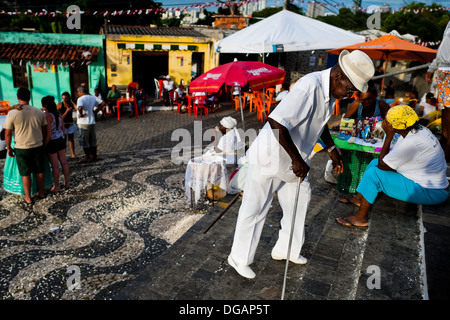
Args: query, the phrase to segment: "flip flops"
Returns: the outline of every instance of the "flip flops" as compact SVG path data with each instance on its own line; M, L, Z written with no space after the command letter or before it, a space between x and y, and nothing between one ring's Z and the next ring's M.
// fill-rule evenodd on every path
M347 204L353 205L358 207L360 206L356 204L349 200L349 198L342 197L344 198L339 198L338 201L339 202L346 204Z
M346 218L344 217L340 217L342 218L336 218L336 222L341 225L347 227L355 228L366 229L368 228L368 224L367 226L361 226L355 225ZM337 219L340 219L347 224L342 223Z

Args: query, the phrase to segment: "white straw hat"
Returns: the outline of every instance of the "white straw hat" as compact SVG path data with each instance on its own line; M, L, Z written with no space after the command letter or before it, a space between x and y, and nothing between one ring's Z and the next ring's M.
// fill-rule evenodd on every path
M350 53L348 50L343 50L339 56L339 64L341 68L345 74L352 83L359 91L364 93L368 91L368 86L367 82L372 78L375 72L375 68L372 61L369 56L365 53L359 50L355 50Z

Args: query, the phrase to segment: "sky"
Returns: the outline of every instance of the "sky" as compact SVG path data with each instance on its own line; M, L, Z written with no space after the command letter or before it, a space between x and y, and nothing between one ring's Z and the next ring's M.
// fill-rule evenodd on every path
M407 0L381 0L379 1L375 0L362 0L361 6L364 8L374 5L381 5L387 3L391 6L392 9L398 9L411 3L413 1ZM194 4L203 4L205 3L218 2L214 0L156 0L154 1L162 3L164 8L171 7L181 7L188 6ZM430 5L434 2L442 5L446 7L450 7L450 0L434 0L417 0L414 2L422 2L426 4L426 5ZM317 0L324 3L329 3L333 4L337 3L340 4L343 2L348 8L353 6L353 0ZM277 1L280 7L283 5L283 0L267 0L267 7L276 6ZM302 5L300 0L295 0L294 4L304 9L302 10L306 13L308 4L307 5L308 0ZM211 6L206 8L209 11L215 11L216 7L215 6ZM339 7L337 8L331 8L331 10L338 11Z

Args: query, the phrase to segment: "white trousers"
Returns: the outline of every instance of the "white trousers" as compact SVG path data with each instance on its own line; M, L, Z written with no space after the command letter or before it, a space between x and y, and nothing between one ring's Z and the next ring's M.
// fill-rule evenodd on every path
M237 265L249 265L253 263L255 254L267 214L269 210L275 192L277 192L278 197L283 213L280 223L281 227L275 248L279 252L287 254L291 229L292 217L297 186L297 181L291 182L285 182L276 177L263 175L260 168L256 165L249 165L242 202L238 215L233 243L230 255ZM305 218L311 196L311 190L308 178L304 178L306 179L301 183L295 222L295 226L291 248L291 257L297 258L300 254L301 249L304 242L304 226Z

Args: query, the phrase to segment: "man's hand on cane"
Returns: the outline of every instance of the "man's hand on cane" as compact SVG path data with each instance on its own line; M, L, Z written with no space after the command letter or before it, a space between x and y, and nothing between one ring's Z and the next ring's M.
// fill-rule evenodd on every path
M294 158L292 162L292 169L295 175L300 178L300 182L304 182L303 181L306 177L310 169L310 168L306 162L300 157L302 156L297 156L299 157Z

